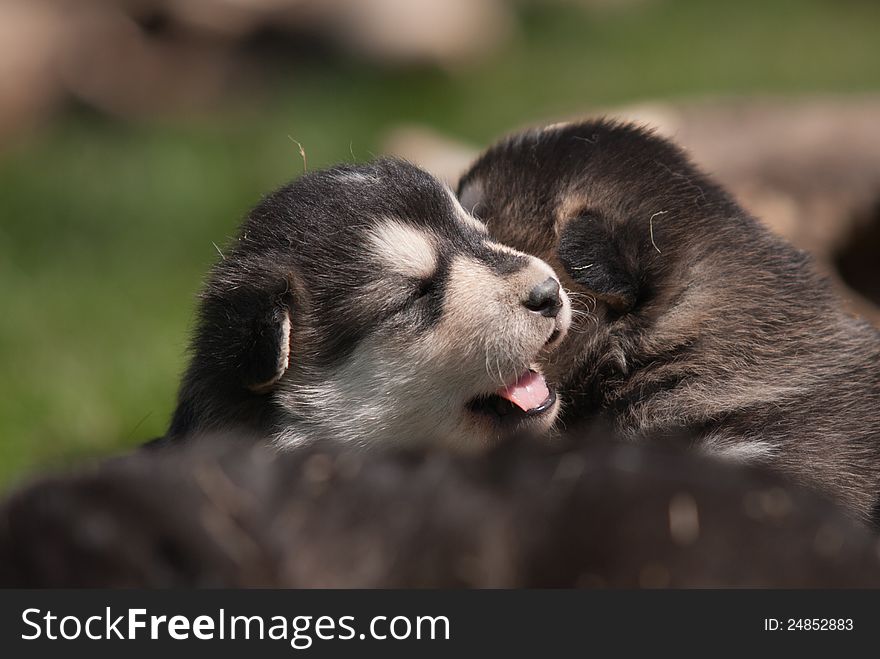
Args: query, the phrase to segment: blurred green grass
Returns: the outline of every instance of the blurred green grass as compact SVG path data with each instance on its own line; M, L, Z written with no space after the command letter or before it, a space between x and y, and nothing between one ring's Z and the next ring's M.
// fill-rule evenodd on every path
M718 94L855 92L880 90L880 3L855 0L742 0L736 3L671 0L589 13L546 5L523 8L523 28L504 50L473 68L455 74L421 70L386 70L340 59L294 63L272 72L270 90L252 102L242 98L230 109L205 117L128 125L81 112L70 112L37 137L0 156L0 336L0 485L38 468L135 445L164 431L173 403L201 277L239 221L261 194L302 172L302 161L289 136L304 143L311 168L377 153L383 132L402 122L418 122L481 144L519 125L632 101Z

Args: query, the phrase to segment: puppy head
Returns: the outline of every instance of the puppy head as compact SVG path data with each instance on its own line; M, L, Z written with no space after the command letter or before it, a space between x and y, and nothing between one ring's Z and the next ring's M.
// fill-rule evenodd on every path
M570 322L570 303L548 264L489 240L485 227L465 212L449 190L416 166L385 158L367 166L343 166L306 176L267 197L247 218L235 245L215 268L206 286L190 364L170 433L176 435L238 426L273 435L281 446L321 438L341 439L356 443L438 441L469 448L487 445L513 432L550 427L559 406L536 367L537 357L560 342Z
M579 332L571 334L568 343L583 342L585 334L612 331L614 327L646 326L666 309L683 284L694 278L681 276L724 241L726 228L715 221L717 217L734 215L735 207L726 195L697 171L677 147L635 126L601 121L587 121L527 131L504 140L487 150L460 181L458 193L463 207L486 223L493 238L548 261L560 274L563 285L573 293Z

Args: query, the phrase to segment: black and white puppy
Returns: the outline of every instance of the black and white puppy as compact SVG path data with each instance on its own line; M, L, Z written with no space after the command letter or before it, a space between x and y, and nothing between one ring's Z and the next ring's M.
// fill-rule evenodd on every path
M560 342L570 322L570 304L552 269L537 258L509 249L489 238L484 225L466 213L450 190L425 172L403 161L383 158L371 164L341 166L307 175L267 196L246 218L239 235L210 274L202 296L191 356L167 439L211 432L236 430L272 439L280 448L326 438L362 445L415 441L436 442L464 449L488 446L514 432L548 430L556 415L559 403L536 366L538 356Z
M605 121L588 121L526 131L492 146L461 180L459 193L463 206L486 222L493 238L542 258L556 268L573 297L577 320L561 348L546 362L545 371L564 396L563 420L570 428L580 424L609 424L625 437L662 436L687 437L705 451L735 459L762 462L840 499L864 519L873 515L880 491L880 338L875 328L845 314L827 282L817 274L808 257L777 237L738 206L722 188L698 170L676 146L638 127Z

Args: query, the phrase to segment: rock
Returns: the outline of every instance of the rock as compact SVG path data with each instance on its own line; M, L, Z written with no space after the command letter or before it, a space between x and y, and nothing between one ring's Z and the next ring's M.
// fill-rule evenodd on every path
M228 50L216 42L170 36L150 36L124 11L103 7L99 10L78 9L68 15L69 29L63 58L59 66L59 74L68 91L82 101L109 114L129 118L181 112L205 107L220 98L233 69Z
M50 115L63 96L54 68L60 44L66 31L63 14L52 5L26 0L8 0L0 4L0 100L0 139L8 139L19 134L24 130L38 125Z
M415 125L401 125L389 132L383 141L383 152L403 158L429 171L435 176L454 187L460 177L479 153L477 147L444 136L426 127Z

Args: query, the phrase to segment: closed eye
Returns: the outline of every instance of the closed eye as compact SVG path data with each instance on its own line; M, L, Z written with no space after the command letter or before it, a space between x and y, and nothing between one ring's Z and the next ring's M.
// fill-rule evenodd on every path
M395 296L395 301L387 307L389 315L394 316L398 314L408 312L414 309L417 303L429 296L437 289L437 281L434 276L418 279L411 279L407 285L407 294L401 294L399 298Z
M436 279L434 276L417 280L412 296L414 299L418 299L430 294L436 289Z
M430 300L438 289L437 279L433 276L421 279L411 279L407 285L407 291L405 295L402 289L399 297L395 296L394 301L390 301L386 309L389 319L409 318L418 317L430 306Z

